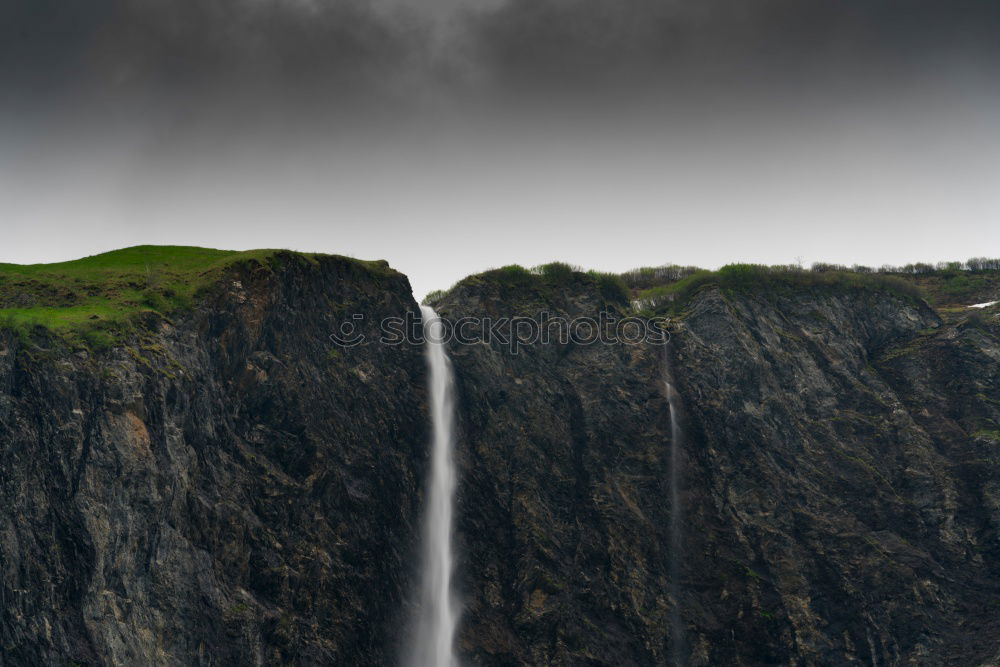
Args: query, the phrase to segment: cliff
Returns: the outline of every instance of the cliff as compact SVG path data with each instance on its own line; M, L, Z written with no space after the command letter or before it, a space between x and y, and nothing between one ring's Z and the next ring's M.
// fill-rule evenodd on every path
M679 658L688 664L985 664L998 657L1000 578L1000 438L1000 347L996 319L955 317L948 323L919 299L874 285L730 289L708 282L695 292L672 319L670 346L584 345L527 345L515 356L499 345L460 345L451 349L460 387L462 435L458 538L464 557L459 575L468 606L459 646L476 664L665 664ZM623 311L584 276L560 288L538 279L511 290L486 275L456 285L436 306L452 319L484 313L528 316L541 310L570 318ZM671 554L671 433L665 381L667 367L683 401L679 466L681 550ZM670 581L675 557L679 581Z
M371 321L416 310L406 278L385 268L341 258L268 253L223 267L189 309L167 318L149 310L137 312L127 327L109 330L121 339L103 350L83 348L58 329L3 330L0 341L0 665L347 664L391 662L416 541L426 438L423 360L419 348L371 345L339 349L329 341L345 312L366 314Z
M1000 537L1000 334L994 308L977 317L880 279L776 284L698 277L654 314L669 314L670 345L534 342L512 351L500 340L481 341L482 323L465 330L477 342L449 345L458 391L457 587L463 604L457 650L468 664L868 664L990 664L999 661ZM90 265L0 273L0 306L12 314L0 331L0 664L394 664L412 605L428 441L426 374L421 345L378 345L376 323L418 311L405 277L380 264L329 256L265 251L187 258L187 268L126 258L112 278ZM638 305L611 277L564 272L547 276L502 271L471 277L434 300L445 318L633 316ZM370 344L341 348L328 339L357 313ZM682 438L673 438L665 379L677 387Z

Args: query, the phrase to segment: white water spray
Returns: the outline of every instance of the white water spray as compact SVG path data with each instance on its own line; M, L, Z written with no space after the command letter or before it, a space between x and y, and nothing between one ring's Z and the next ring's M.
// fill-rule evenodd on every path
M683 431L680 421L680 397L675 387L671 363L671 347L669 343L664 349L664 358L665 382L671 425L670 482L671 509L670 524L670 584L673 601L671 612L671 646L672 664L676 667L680 667L685 663L684 630L680 615L680 585L682 550L682 506L680 494L680 486L682 477L680 469L683 443Z
M408 661L411 667L454 667L458 665L453 649L454 638L458 617L458 608L451 589L451 581L454 564L452 546L453 500L457 477L453 459L454 437L454 386L452 368L444 347L444 326L431 307L421 306L426 351L425 355L429 371L429 384L432 426L431 464L426 506L420 604L411 653Z

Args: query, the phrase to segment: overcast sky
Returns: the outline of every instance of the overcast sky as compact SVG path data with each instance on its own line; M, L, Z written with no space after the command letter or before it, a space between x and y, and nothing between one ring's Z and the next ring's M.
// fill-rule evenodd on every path
M670 262L714 267L732 261L899 263L1000 255L1000 98L997 44L1000 5L984 0L758 0L377 0L88 0L4 0L0 16L0 262L57 261L139 243L188 244L228 248L281 247L385 259L410 276L417 297L476 271L513 262L532 265L556 259L609 271Z

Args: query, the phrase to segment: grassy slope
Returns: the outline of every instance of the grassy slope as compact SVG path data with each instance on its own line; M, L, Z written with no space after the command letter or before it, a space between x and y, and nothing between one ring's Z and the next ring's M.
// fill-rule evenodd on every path
M641 308L656 312L673 311L683 306L693 294L703 287L711 285L738 292L761 293L801 292L834 289L840 291L873 290L889 292L904 298L915 299L924 298L924 293L913 282L894 275L878 274L865 274L839 271L819 272L799 270L790 267L743 264L731 264L723 267L717 271L699 271L673 282L638 291L636 296Z
M218 281L227 270L245 262L273 265L280 262L279 255L296 257L301 261L314 262L319 255L275 250L228 251L184 246L136 246L64 263L29 265L0 264L0 327L25 332L40 327L60 334L74 342L94 346L110 345L142 313L166 315L191 307L199 293ZM996 299L1000 289L1000 271L943 271L925 275L865 274L837 271L819 272L750 265L730 265L714 272L688 267L662 267L615 276L593 272L584 273L568 265L556 262L529 270L513 265L468 277L459 283L495 282L505 290L525 290L542 295L549 290L578 283L595 286L609 301L625 305L629 299L640 301L639 310L648 313L676 310L696 291L707 284L749 291L828 288L889 290L911 298L921 296L942 313L964 311L970 303ZM373 270L386 271L384 263L358 262ZM439 293L427 296L430 303L441 297Z
M975 272L942 272L930 275L908 278L921 290L929 304L938 309L964 308L972 304L994 301L1000 298L1000 270Z
M797 292L822 290L855 291L886 291L910 299L921 298L945 317L970 313L969 304L1000 299L1000 270L967 271L959 270L941 270L919 275L903 273L858 272L847 270L811 270L788 266L769 266L733 263L714 272L686 266L670 266L639 269L617 276L592 272L584 273L574 267L557 262L529 269L513 265L469 276L453 286L492 283L506 291L533 292L542 296L551 288L576 282L598 283L611 301L619 303L629 299L639 315L678 313L694 293L706 286L718 286L728 290L756 293ZM425 300L431 304L441 299L447 292L430 293Z
M467 276L447 290L438 290L425 296L424 303L433 305L458 286L494 284L506 293L516 294L521 297L534 297L544 303L554 290L575 286L596 289L607 302L621 306L627 306L629 295L628 287L618 275L594 271L584 271L576 267L560 262L554 262L529 269L517 265L510 265Z
M200 293L222 278L225 272L242 263L256 263L273 266L290 256L305 262L315 262L318 255L276 250L231 251L179 246L137 246L62 263L30 265L0 264L0 327L13 329L23 334L38 327L54 332L74 343L100 347L111 344L143 313L153 313L165 316L191 307ZM386 270L382 263L360 262L373 269Z

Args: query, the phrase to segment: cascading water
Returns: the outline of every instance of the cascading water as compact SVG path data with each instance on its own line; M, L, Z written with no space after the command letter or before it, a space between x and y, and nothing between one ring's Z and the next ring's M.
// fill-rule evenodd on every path
M420 606L408 662L411 667L455 667L458 663L452 647L458 618L458 608L451 589L451 582L454 560L451 542L453 514L453 500L457 477L453 459L454 437L454 386L452 369L444 345L444 326L431 307L421 306L428 370L432 426L432 444L430 474L424 523L424 536Z
M675 387L671 362L672 344L668 343L664 348L664 360L665 382L671 425L670 482L671 509L670 527L670 584L673 603L671 610L671 647L672 662L675 667L682 666L685 662L684 639L684 631L680 615L680 575L682 555L682 506L680 493L681 477L681 459L683 443L683 430L680 421L680 397Z

